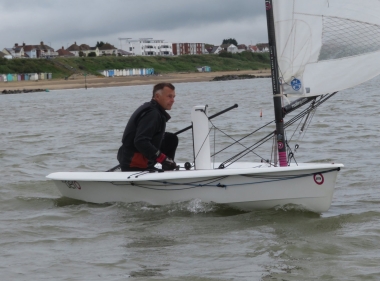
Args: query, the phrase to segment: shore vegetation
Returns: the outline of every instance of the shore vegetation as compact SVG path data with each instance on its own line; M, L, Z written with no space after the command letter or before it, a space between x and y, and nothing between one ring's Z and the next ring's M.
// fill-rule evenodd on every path
M234 54L223 52L218 55L186 55L166 57L162 56L134 56L122 57L118 56L96 57L86 57L43 59L15 59L9 60L0 58L0 74L17 73L52 73L54 78L62 78L69 77L74 74L86 74L99 75L98 71L110 69L149 68L153 68L156 74L187 72L197 72L197 67L204 66L210 66L212 72L219 71L248 70L256 70L269 68L269 53L257 53L245 52Z

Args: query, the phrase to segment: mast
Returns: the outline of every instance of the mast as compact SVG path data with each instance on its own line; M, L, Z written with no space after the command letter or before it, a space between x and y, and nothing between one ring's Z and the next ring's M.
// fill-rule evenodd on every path
M279 79L277 56L276 44L274 23L273 8L272 0L265 0L268 34L269 46L271 69L272 85L274 104L274 108L276 127L276 136L280 166L281 167L287 166L287 158L285 142L284 131L284 126L282 104L282 100Z

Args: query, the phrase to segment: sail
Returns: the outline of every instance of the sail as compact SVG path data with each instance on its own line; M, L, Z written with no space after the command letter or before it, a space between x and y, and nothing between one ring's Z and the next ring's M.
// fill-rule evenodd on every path
M280 79L285 94L292 94L308 96L312 96L335 92L360 84L380 74L380 0L273 0L273 8L275 24L277 54Z

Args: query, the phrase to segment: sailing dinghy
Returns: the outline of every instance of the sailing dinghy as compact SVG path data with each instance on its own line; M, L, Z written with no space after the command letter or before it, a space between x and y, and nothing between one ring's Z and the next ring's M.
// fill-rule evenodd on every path
M252 210L294 204L318 213L327 211L330 207L338 172L344 165L335 163L303 163L291 162L295 159L286 137L286 129L298 121L306 123L309 116L320 105L329 99L337 92L358 85L380 74L380 0L265 0L266 8L276 130L263 139L223 162L216 164L211 162L209 117L207 115L207 106L196 106L191 111L191 116L193 135L193 163L180 164L180 169L175 171L117 172L61 172L49 174L47 178L53 180L63 196L94 203L117 202L145 202L155 205L160 205L195 199L229 205L244 210ZM258 163L236 161L255 149L261 142L273 138L276 158ZM285 122L285 118L289 113L302 108L301 112Z

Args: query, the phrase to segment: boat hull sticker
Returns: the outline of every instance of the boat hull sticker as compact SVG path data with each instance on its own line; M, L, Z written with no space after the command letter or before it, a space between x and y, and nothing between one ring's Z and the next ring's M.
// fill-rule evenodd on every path
M316 184L321 185L324 183L324 178L322 174L319 173L314 175L314 180Z
M81 190L81 186L80 185L77 181L61 181L65 184L66 184L67 187L71 189L76 189Z

